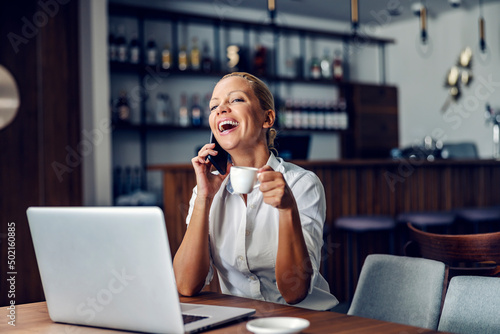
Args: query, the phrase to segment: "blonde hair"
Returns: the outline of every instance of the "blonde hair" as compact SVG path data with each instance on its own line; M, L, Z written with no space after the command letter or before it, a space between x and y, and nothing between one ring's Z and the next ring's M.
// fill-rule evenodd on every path
M222 77L219 81L229 77L241 77L247 80L250 84L255 95L259 101L262 110L272 110L274 113L275 111L274 97L266 84L262 80L251 74L244 72L232 72ZM277 132L275 128L271 127L268 130L266 134L267 145L269 150L277 156L278 152L274 146L274 141L277 135Z

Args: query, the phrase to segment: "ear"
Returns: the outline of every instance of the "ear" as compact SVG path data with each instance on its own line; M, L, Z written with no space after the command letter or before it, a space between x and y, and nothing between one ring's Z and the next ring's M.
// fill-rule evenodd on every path
M263 128L271 128L274 124L276 117L275 111L270 109L266 111L266 117L263 126Z

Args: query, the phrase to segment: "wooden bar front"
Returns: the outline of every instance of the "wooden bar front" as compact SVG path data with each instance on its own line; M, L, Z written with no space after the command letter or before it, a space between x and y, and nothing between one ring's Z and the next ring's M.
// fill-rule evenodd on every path
M299 165L316 173L323 183L325 189L327 204L327 214L325 226L332 233L325 240L323 256L323 273L328 280L332 291L341 301L347 299L347 270L349 262L355 260L347 258L345 233L335 230L333 226L335 219L341 216L356 215L387 215L395 217L399 213L410 211L450 210L465 207L480 207L500 205L500 162L492 160L447 160L430 162L403 160L399 161L385 160L344 160L340 161L294 161ZM163 207L172 251L174 255L186 230L186 220L192 190L196 183L193 168L189 163L181 165L150 165L149 170L161 170L163 177ZM359 243L363 254L388 250L387 239L373 232L367 239ZM400 245L403 241L397 240L395 245ZM402 252L396 246L396 253Z

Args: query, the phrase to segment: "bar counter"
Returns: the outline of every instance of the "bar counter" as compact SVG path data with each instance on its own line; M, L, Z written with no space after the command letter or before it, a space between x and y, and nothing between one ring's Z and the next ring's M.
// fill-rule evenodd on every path
M345 250L346 236L333 228L334 220L340 216L357 215L388 215L394 217L401 212L416 211L450 210L465 207L480 207L500 205L500 160L438 160L431 162L419 160L339 160L335 161L292 161L296 164L314 172L321 180L324 185L327 203L327 215L324 230L333 231L324 248L324 274L328 279L332 291L342 301L346 296L346 271L348 261ZM196 185L194 172L191 164L179 164L175 165L151 165L147 169L161 171L163 180L163 206L173 255L177 249L186 229L185 222L193 187ZM375 236L372 241L362 243L364 253L384 251L387 242Z

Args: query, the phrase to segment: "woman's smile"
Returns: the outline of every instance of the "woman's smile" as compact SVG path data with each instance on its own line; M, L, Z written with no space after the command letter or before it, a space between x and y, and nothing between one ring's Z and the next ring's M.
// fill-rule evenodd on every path
M239 122L238 122L233 119L221 119L218 124L218 129L221 134L223 134L223 135L228 133L239 126Z

